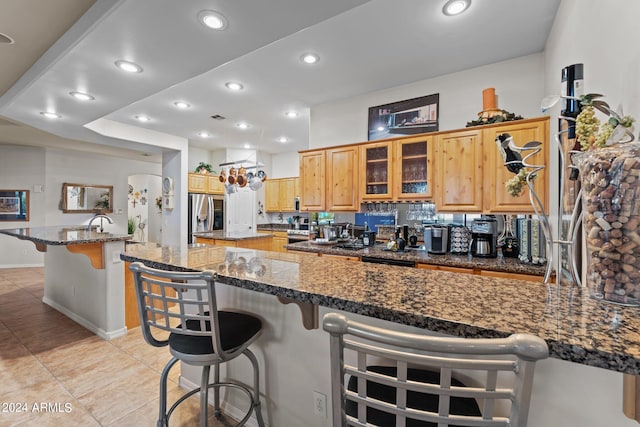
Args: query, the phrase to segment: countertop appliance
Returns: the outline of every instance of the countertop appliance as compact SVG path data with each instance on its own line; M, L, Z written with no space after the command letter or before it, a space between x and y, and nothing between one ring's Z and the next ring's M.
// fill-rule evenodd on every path
M191 233L200 232L205 232L224 229L224 219L225 215L224 202L224 196L195 193L189 193L188 204L188 244L194 243L194 238Z
M430 228L431 230L430 249L427 251L432 254L446 254L448 250L449 236L449 228L447 225L443 225L433 224Z
M473 221L471 228L472 245L471 250L472 255L477 257L492 258L497 257L497 238L498 234L497 229L497 223L496 219L485 218L487 219L477 219Z

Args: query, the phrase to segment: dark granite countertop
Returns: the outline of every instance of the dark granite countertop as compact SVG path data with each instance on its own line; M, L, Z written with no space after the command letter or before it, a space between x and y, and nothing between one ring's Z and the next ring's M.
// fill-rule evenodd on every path
M285 232L290 229L293 228L288 224L284 223L280 224L276 224L270 223L272 224L258 224L257 226L257 230L260 231L281 231Z
M127 247L121 258L126 261L142 261L152 267L182 271L212 270L217 272L219 282L263 293L288 297L296 300L457 336L474 337L502 337L516 332L529 333L542 337L549 345L551 357L602 368L636 375L640 374L640 310L593 300L579 288L567 288L533 282L357 262L323 257L312 257L304 254L268 252L208 245L191 245L186 251L144 243Z
M194 236L203 238L233 241L245 240L247 239L266 238L273 237L273 235L254 232L253 231L239 232L212 231L210 232L196 232L191 234Z
M340 248L335 245L322 245L307 241L284 245L286 249L307 252L331 254L332 255L355 256L360 257L364 256L388 259L411 261L418 263L463 268L535 275L544 277L546 266L524 264L515 258L489 258L471 257L467 255L445 254L440 255L430 254L423 250L410 250L403 252L396 252L384 250L385 246L380 244L373 247L367 247L357 250Z
M45 226L43 227L35 227L4 229L0 229L0 234L4 234L26 240L47 245L59 245L82 244L102 242L124 241L131 240L134 236L126 234L101 233L94 230L88 231L85 226Z

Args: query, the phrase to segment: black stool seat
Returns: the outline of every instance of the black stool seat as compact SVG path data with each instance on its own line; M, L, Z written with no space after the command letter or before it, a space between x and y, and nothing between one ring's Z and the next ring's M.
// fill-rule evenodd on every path
M260 332L262 328L262 324L261 320L254 316L242 313L223 311L218 311L218 316L221 346L223 351L230 351L240 346ZM193 336L175 333L171 333L169 337L169 346L181 353L192 354L211 354L215 353L212 340L210 336ZM191 320L186 321L188 330L200 331L200 322ZM206 320L206 330L210 331L211 327L210 322ZM204 315L209 315L208 311Z

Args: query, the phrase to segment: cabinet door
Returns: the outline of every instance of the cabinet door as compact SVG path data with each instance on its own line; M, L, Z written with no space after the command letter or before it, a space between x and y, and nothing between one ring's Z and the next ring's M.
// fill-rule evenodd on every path
M433 138L428 139L422 135L422 137L410 138L396 141L395 154L395 160L393 166L393 175L394 199L403 200L419 200L430 199L432 196L433 177L431 164L433 160Z
M482 144L479 130L448 133L438 136L436 144L436 206L438 211L449 212L482 212L483 172L482 157Z
M484 211L494 213L534 213L529 197L529 189L525 186L524 190L520 196L514 197L508 193L505 187L505 183L516 176L504 166L502 157L495 143L496 136L503 133L509 133L517 146L522 146L528 142L533 141L542 142L541 151L527 161L528 163L548 166L549 140L549 118L544 118L520 122L515 122L483 130L483 142L485 153L485 163L486 167L485 178ZM547 171L543 169L537 173L534 183L534 189L547 211L548 207ZM521 152L524 157L527 152Z
M224 194L225 189L224 184L224 183L220 181L218 176L207 175L207 193L212 194Z
M189 173L188 176L188 192L202 193L206 193L207 189L207 176L203 174Z
M372 143L361 146L360 157L361 169L365 175L361 181L360 195L362 200L390 200L392 197L391 172L391 168L393 156L393 141L386 141L388 142Z
M265 192L265 210L268 212L280 212L280 179L268 179L264 182Z
M324 211L326 205L325 200L325 151L322 150L300 153L301 204L300 211Z
M358 195L358 158L359 146L350 146L326 150L327 184L327 210L332 211L357 211L360 209Z
M297 178L281 178L279 186L279 202L281 211L287 212L291 212L295 211L294 199L297 195L296 188L296 184Z

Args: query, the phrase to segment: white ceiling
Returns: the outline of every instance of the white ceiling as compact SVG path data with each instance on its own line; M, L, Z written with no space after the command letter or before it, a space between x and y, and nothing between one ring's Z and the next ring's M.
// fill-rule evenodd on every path
M0 68L0 94L22 73L22 77L0 97L0 116L27 126L21 127L0 120L0 143L70 146L66 139L76 140L72 148L127 153L159 152L147 145L105 137L85 128L86 124L103 119L188 138L190 146L212 149L224 147L240 148L245 144L270 154L308 148L309 110L315 105L542 51L560 0L474 0L465 15L447 18L441 11L445 0L231 0L101 0L97 2L90 0L3 0L0 4L0 31L16 40L15 44L0 44L0 63L5 64L7 52L33 58L19 71ZM221 11L230 23L225 31L210 30L198 22L197 14L203 9ZM25 26L31 35L54 44L31 68L27 68L43 51L27 52L34 38L22 41ZM133 61L145 68L141 74L125 74L113 65L119 58ZM312 67L299 61L302 52L316 51L322 59ZM42 3L59 5L45 14L48 19L33 25L32 16L40 16ZM81 103L68 95L75 90L92 94L96 100ZM236 80L245 86L241 92L230 92L223 83ZM45 119L39 112L53 110L62 115L58 120ZM47 143L42 131L34 138L29 126L54 134ZM177 100L188 102L192 108L178 111L173 104ZM61 31L93 4L60 39ZM300 113L296 119L285 118L284 112L293 109ZM243 132L234 125L243 120L252 126ZM141 124L133 117L143 114L153 119ZM213 137L202 139L196 133L206 129ZM212 114L221 114L226 120L210 119ZM281 135L290 139L285 144L276 141ZM56 27L49 25L60 17L64 17ZM8 26L15 21L22 26Z

